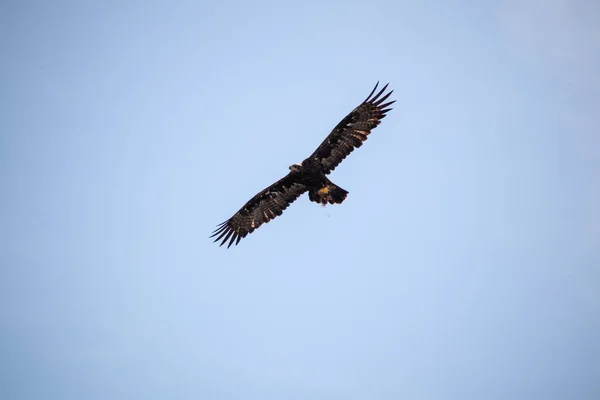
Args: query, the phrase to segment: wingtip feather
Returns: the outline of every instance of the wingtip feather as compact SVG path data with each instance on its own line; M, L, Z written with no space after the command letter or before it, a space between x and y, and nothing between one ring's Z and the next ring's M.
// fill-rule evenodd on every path
M379 84L379 81L377 81L377 82L371 93L369 95L363 102L364 103L368 102L373 94L376 90Z

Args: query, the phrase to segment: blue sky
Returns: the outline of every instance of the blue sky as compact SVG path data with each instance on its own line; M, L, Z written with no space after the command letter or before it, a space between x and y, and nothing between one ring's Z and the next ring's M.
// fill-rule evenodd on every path
M85 2L4 2L0 7L1 92L0 99L0 397L4 399L546 399L596 399L600 397L600 135L600 36L598 4L582 1L513 1L497 2ZM396 105L365 145L346 159L330 178L351 193L343 205L323 208L302 197L283 214L228 251L207 239L216 225L236 212L251 196L287 173L288 166L308 156L342 117L363 100L378 80L392 83Z

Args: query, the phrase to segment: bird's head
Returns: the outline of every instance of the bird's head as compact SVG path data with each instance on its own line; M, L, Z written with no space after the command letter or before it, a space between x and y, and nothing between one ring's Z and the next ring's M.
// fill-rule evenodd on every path
M293 172L300 172L302 169L302 165L300 164L294 164L289 167L289 169Z

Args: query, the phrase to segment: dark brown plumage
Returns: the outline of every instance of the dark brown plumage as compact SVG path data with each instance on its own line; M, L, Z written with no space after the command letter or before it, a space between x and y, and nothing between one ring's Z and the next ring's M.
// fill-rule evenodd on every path
M387 84L374 96L378 83L368 97L342 120L332 131L311 156L301 163L290 166L290 173L253 197L232 217L218 226L211 236L216 237L215 241L221 241L221 246L228 242L228 248L234 243L238 244L240 240L265 223L278 216L304 192L309 191L309 200L321 204L341 204L345 199L348 192L331 182L327 177L354 149L360 147L374 128L378 126L395 101L385 102L393 91L383 94L387 88Z

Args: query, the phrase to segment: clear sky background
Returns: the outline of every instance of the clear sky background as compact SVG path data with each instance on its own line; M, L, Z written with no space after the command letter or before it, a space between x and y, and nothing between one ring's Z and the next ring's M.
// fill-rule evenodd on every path
M157 2L7 1L0 4L0 399L600 399L600 7L596 1L512 1L492 2L442 1ZM330 178L351 193L342 206L319 207L303 196L283 214L227 251L207 239L215 226L235 213L250 197L288 172L288 166L310 155L335 124L364 99L378 80L391 83L397 103L364 146L346 159Z

